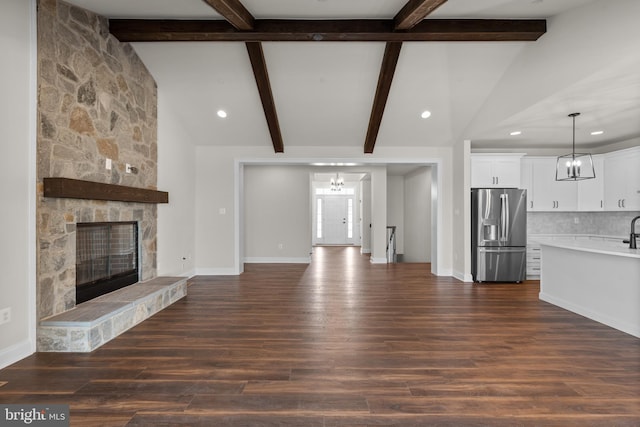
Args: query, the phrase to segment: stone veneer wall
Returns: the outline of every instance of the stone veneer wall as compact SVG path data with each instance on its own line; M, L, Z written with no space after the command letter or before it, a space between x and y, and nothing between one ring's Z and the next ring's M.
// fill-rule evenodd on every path
M43 177L64 177L143 188L155 189L157 182L157 88L153 78L130 45L121 43L109 34L107 19L58 0L38 0L38 105L37 166L38 191L37 210L37 288L38 320L69 310L75 306L75 235L77 222L112 221L138 221L141 246L141 274L143 281L156 276L156 205L86 200L43 198L42 182ZM125 163L135 166L137 173L125 173ZM107 157L114 162L111 171L104 168Z

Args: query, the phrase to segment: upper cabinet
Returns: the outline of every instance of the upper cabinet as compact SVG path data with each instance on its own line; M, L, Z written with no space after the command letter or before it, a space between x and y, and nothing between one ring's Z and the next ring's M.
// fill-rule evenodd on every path
M600 211L604 210L604 184L605 180L604 169L604 159L600 154L592 156L595 172L595 178L577 181L578 200L578 211Z
M528 199L527 207L529 211L604 211L604 161L603 156L593 156L596 178L580 181L555 181L555 174L557 157L526 157L522 159L521 174L522 188L527 189Z
M604 204L605 210L618 210L623 211L636 210L640 210L640 147L623 150L604 155Z
M521 177L520 164L523 154L471 154L471 188L520 188L521 183L520 179Z
M519 187L527 190L527 210L532 211L636 211L640 210L640 146L628 149L594 156L595 179L576 181L555 181L557 157L543 156L530 156L497 154L493 155L483 154L471 154L471 167L472 187ZM517 179L510 176L518 173Z
M534 157L525 159L531 170L531 174L528 195L528 207L530 211L577 211L577 187L575 182L555 181L556 169L556 157Z
M533 160L528 157L524 157L521 161L521 188L527 190L527 210L532 212L533 208Z

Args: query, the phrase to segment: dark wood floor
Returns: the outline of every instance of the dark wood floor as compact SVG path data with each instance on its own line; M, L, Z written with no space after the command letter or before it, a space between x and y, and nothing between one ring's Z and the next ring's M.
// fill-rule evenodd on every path
M240 277L194 277L187 297L90 354L36 354L0 372L0 403L70 403L72 425L147 426L177 425L238 426L640 426L640 340L538 300L539 283L476 285L430 276L426 264L373 265L353 247L318 247L310 265L249 265Z

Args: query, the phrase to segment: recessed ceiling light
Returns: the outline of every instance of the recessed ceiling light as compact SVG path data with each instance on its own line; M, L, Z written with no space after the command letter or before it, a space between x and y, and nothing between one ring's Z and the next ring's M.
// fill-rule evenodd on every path
M590 134L594 136L601 135L605 132L601 130L597 131L590 132L592 133Z
M227 115L226 111L222 110L218 110L217 113L218 117L222 118L226 118L227 116Z
M509 134L512 136L517 136L522 134L522 132L520 131L514 131Z
M431 112L427 110L426 110L421 113L421 117L424 119L429 118L431 116Z

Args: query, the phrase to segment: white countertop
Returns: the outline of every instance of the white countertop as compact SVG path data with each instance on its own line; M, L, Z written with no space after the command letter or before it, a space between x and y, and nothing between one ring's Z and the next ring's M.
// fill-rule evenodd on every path
M621 239L619 242L591 240L540 240L539 243L542 246L549 246L580 251L609 255L627 257L640 259L640 249L629 249L628 244L622 243Z

